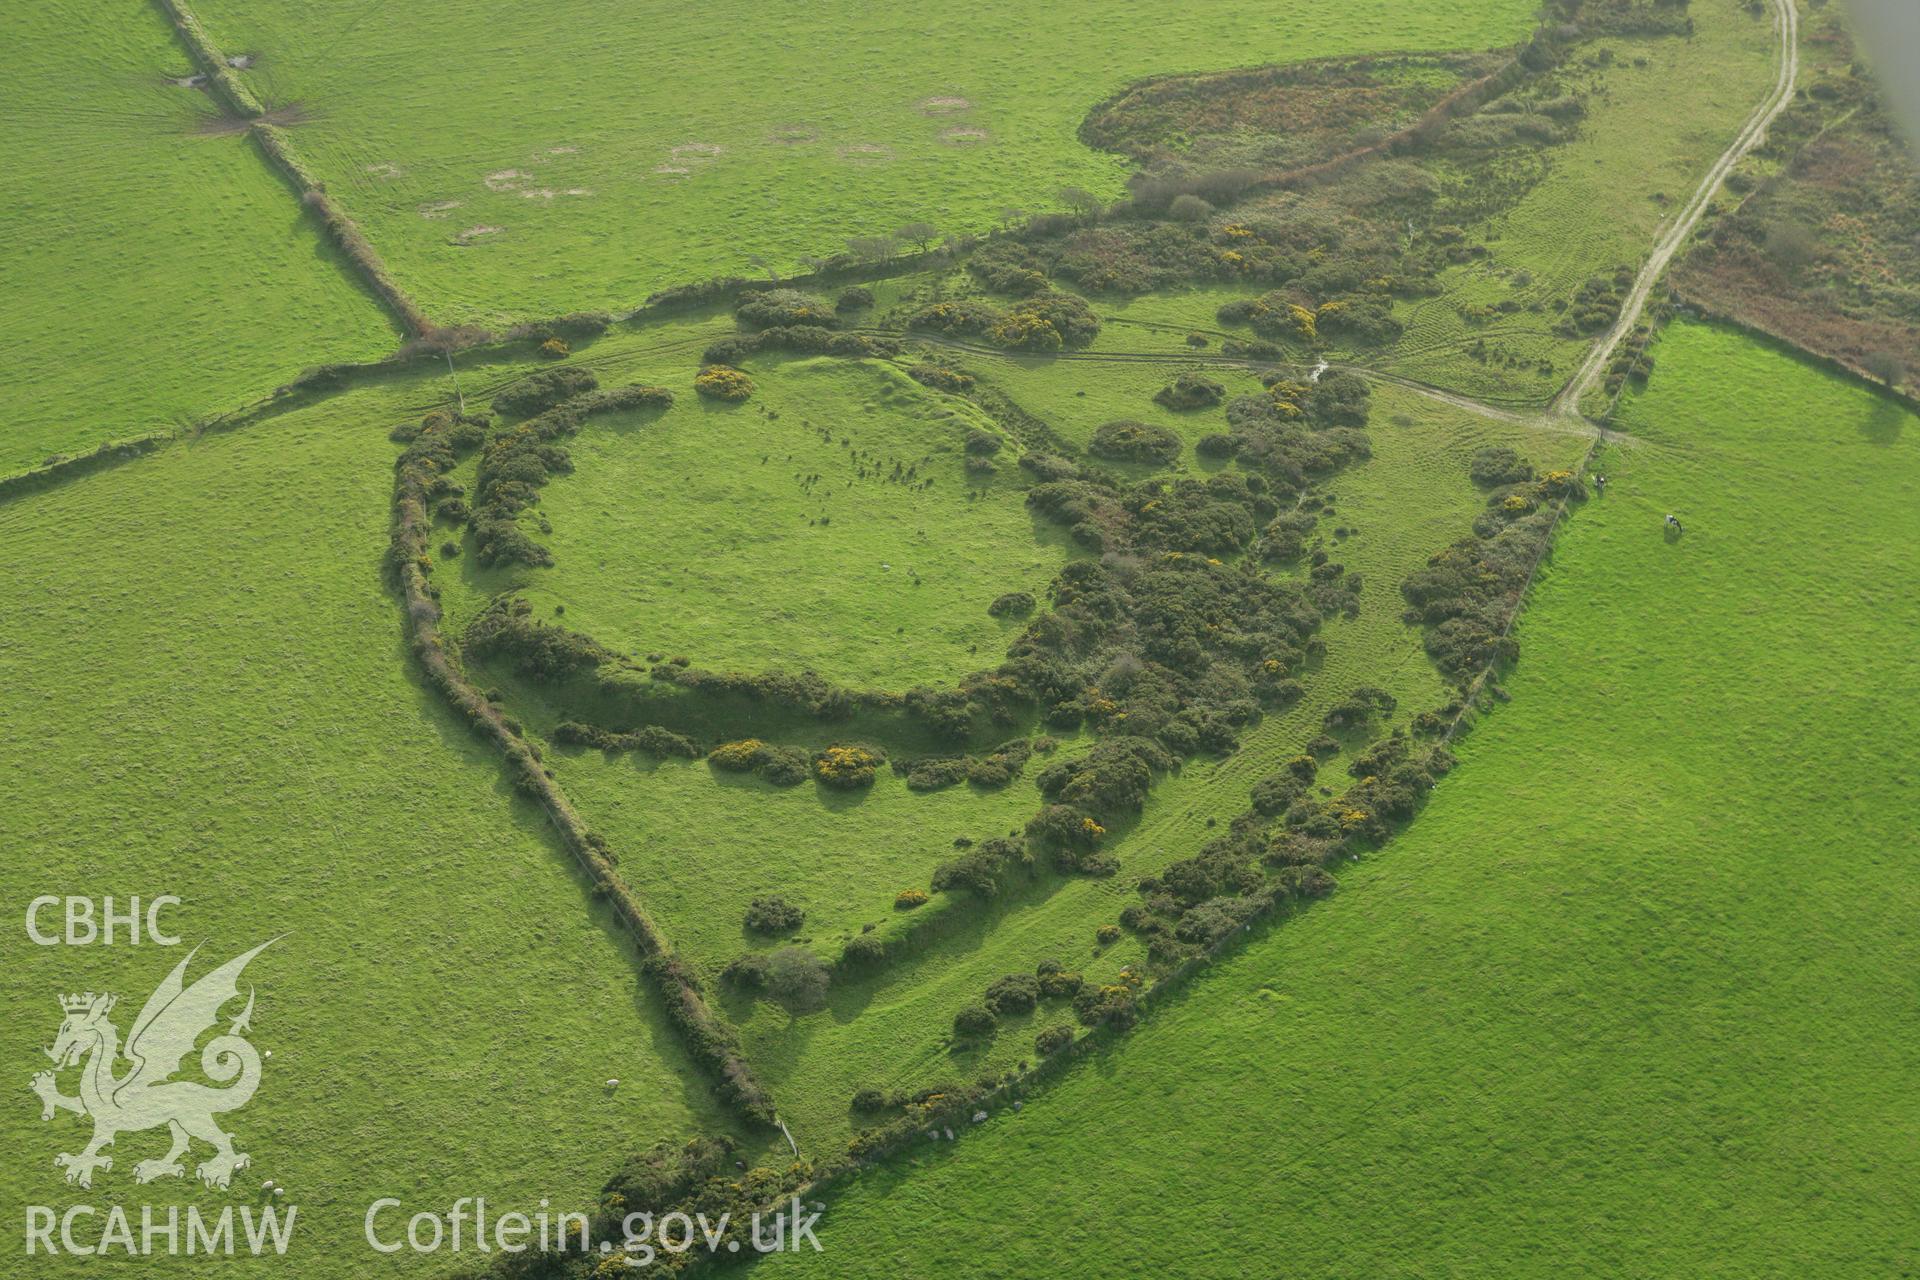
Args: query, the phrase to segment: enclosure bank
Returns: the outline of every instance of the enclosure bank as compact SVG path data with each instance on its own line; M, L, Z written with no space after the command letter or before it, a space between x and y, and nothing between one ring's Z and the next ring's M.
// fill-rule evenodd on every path
M60 1212L49 1206L31 1205L26 1207L26 1254L91 1256L123 1253L129 1256L190 1255L285 1254L294 1230L298 1206L287 1205L283 1214L278 1206L238 1206L239 1231L235 1231L236 1207L228 1205L211 1217L196 1206L139 1206L137 1225L125 1207L114 1205L103 1211L82 1203Z

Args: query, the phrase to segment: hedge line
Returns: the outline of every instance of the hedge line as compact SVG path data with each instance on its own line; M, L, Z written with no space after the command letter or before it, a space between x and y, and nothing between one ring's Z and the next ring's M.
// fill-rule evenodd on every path
M177 0L155 0L170 21L195 62L199 65L215 95L230 112L249 121L264 115L264 108L230 67L196 17Z
M172 433L161 432L124 441L111 441L103 443L89 453L63 458L20 472L0 477L0 501L44 490L74 478L111 467L121 462L153 453L174 438Z
M659 987L670 1015L695 1060L710 1074L720 1097L750 1121L770 1126L776 1122L772 1100L743 1058L735 1030L708 1006L695 973L675 953L614 866L614 858L604 839L590 830L541 763L539 753L467 679L439 631L441 612L428 577L429 493L455 452L445 438L456 424L443 417L424 428L396 465L389 557L404 602L407 634L414 656L442 697L477 733L500 749L515 788L540 804L563 841L593 881L596 894L609 900L640 946L643 970Z
M197 18L180 0L156 0L206 77L210 88L231 114L249 122L248 133L263 155L296 187L304 203L318 213L330 238L358 269L374 293L415 338L430 333L437 327L391 276L381 258L350 216L327 194L323 183L295 156L283 130L265 119L266 109L236 75Z
M412 336L422 338L438 328L390 274L382 258L351 218L293 152L283 129L263 120L255 120L248 131L263 155L299 189L303 203L317 213L330 239L355 266L375 294Z
M1840 376L1875 393L1890 399L1911 412L1920 413L1920 398L1888 384L1836 356L1816 351L1766 327L1744 319L1687 295L1668 285L1673 306L1688 308L1699 320L1733 329L1766 345L1808 362L1826 372Z

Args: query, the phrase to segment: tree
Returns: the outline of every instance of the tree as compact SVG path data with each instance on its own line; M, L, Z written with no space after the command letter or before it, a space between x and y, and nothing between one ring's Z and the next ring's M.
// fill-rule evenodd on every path
M907 223L898 228L894 234L898 240L912 243L924 254L939 234L938 230L932 224L922 221Z
M1169 215L1175 220L1189 222L1202 221L1211 216L1215 208L1204 199L1192 194L1182 194L1174 199L1169 206Z
M899 241L891 236L851 237L847 242L849 251L862 260L872 262L888 262L899 250Z
M1891 387L1897 386L1905 377L1905 367L1903 361L1894 353L1887 351L1876 351L1866 355L1861 362L1866 372Z
M1068 185L1059 192L1059 199L1064 205L1087 221L1093 221L1102 208L1104 202L1097 196L1081 187Z
M768 958L765 981L768 994L794 1013L810 1012L823 1006L830 981L830 975L825 963L806 946L794 945L777 950Z

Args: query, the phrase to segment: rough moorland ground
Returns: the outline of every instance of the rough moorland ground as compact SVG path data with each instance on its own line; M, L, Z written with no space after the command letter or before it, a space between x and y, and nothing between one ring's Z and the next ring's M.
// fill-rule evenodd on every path
M1522 624L1523 656L1502 705L1459 744L1461 763L1408 834L1381 858L1344 875L1342 892L1209 973L1121 1049L978 1132L857 1182L830 1207L815 1275L941 1274L990 1256L998 1275L1101 1275L1161 1268L1198 1276L1242 1275L1256 1256L1301 1274L1697 1274L1898 1275L1916 1266L1920 1118L1909 1085L1920 1028L1903 974L1920 962L1910 924L1920 898L1910 847L1920 763L1894 707L1920 699L1907 649L1920 614L1902 584L1907 551L1889 536L1920 489L1920 419L1888 402L1725 331L1683 324L1660 342L1660 373L1622 415L1637 440L1601 455L1610 490L1568 525ZM1667 512L1683 517L1684 537L1662 537Z

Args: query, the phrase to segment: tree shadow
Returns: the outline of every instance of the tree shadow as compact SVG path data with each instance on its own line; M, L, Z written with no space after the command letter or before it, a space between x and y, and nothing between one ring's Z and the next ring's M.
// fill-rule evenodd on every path
M1882 447L1891 446L1899 441L1910 413L1886 396L1876 396L1871 410L1857 427L1861 435L1868 443Z

